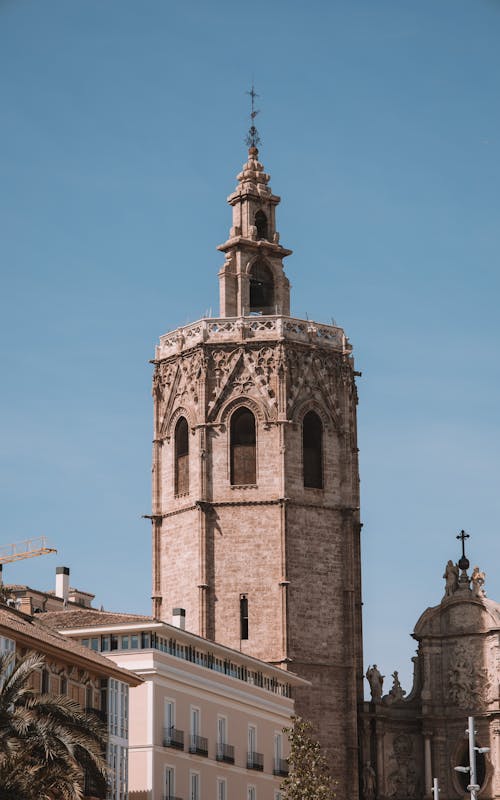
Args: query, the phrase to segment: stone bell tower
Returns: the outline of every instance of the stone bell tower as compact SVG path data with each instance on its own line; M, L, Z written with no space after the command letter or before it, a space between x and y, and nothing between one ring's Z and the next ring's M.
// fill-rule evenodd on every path
M155 425L153 467L153 609L154 615L169 622L174 606L186 609L186 629L297 673L312 683L295 696L297 713L312 720L338 782L338 796L358 797L357 705L362 702L362 667L359 493L355 375L350 345L342 329L290 317L290 287L282 263L291 252L280 245L275 216L280 198L273 194L256 146L251 146L234 192L227 198L234 214L228 240L218 248L226 255L220 273L220 316L199 321L162 336L156 350L154 382Z

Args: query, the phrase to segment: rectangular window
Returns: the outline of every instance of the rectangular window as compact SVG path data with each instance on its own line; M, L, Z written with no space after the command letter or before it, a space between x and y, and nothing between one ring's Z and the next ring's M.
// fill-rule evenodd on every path
M105 652L110 650L110 637L106 635L101 637L101 651Z
M219 716L217 722L217 741L218 745L225 745L227 742L227 721L226 717Z
M98 637L92 637L90 640L90 646L93 651L98 651L99 649L99 641Z
M252 725L248 725L248 751L250 755L256 752L256 727Z
M164 713L164 719L165 727L168 731L175 727L175 705L173 701L169 700L165 700Z
M132 634L130 638L130 648L133 649L138 649L139 645L139 641L138 634Z
M127 635L121 637L121 647L124 651L125 650L129 649L129 636Z
M190 800L200 800L200 777L199 773L190 772Z
M227 787L226 780L218 777L217 782L217 800L227 800Z
M165 800L173 800L175 797L175 773L173 767L166 767L165 774Z
M190 732L193 737L200 736L200 710L197 708L191 707L191 723Z
M247 800L256 800L256 790L255 786L248 786L247 789Z
M245 640L249 639L248 634L249 629L248 624L248 599L246 594L240 594L240 639Z

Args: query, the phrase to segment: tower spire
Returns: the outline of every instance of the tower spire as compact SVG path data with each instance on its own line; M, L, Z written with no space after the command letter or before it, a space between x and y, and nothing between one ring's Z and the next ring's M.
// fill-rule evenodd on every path
M250 127L247 135L245 141L249 148L256 148L260 143L261 139L255 124L255 119L259 112L259 110L255 108L255 99L260 96L255 91L253 83L252 84L251 90L245 93L250 96L251 100Z

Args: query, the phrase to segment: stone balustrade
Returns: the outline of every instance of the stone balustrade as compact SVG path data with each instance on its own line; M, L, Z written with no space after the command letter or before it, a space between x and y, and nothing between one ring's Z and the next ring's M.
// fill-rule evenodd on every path
M160 337L160 342L156 349L155 358L159 361L189 349L201 343L221 344L225 342L232 343L253 340L260 342L265 341L287 340L312 344L346 354L350 354L352 349L342 328L280 315L276 316L253 316L233 318L206 318L179 328Z

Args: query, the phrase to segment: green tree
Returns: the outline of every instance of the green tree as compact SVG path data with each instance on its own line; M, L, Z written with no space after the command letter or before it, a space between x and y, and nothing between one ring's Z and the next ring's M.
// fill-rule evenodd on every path
M334 783L329 773L325 758L318 743L312 735L312 725L299 717L292 717L292 727L283 729L290 741L289 773L282 783L283 800L332 800L335 796Z
M16 662L13 653L0 657L0 799L5 800L82 800L85 778L90 779L100 795L104 796L106 788L107 766L103 753L105 745L105 730L98 718L84 712L78 704L66 697L35 693L30 687L30 677L44 666L44 658L31 654Z

